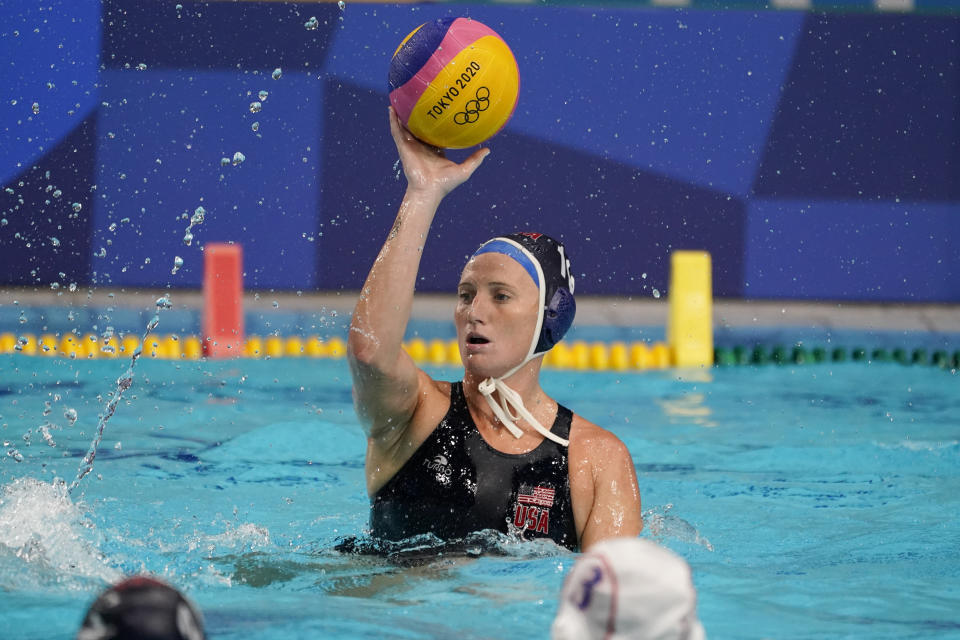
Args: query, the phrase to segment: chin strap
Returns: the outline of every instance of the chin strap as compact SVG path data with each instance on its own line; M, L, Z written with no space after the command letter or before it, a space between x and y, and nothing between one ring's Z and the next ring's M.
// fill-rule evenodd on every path
M522 437L523 432L514 422L519 418L510 412L511 406L525 421L544 437L549 439L563 446L569 446L569 441L556 435L539 423L533 415L525 408L520 394L505 384L502 378L495 378L491 377L481 382L477 387L496 416L512 435L517 438ZM495 390L500 393L500 405L495 401L492 396Z

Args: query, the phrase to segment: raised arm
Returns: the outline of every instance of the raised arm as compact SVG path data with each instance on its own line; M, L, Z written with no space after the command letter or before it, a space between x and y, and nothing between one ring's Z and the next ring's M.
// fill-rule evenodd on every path
M360 419L369 437L379 440L401 432L408 426L417 406L419 386L427 380L401 346L410 314L420 259L433 218L442 199L451 191L469 178L490 151L479 149L460 165L446 159L442 150L423 144L402 127L392 107L389 113L391 132L400 156L407 182L407 188L395 221L367 277L352 317L348 342L348 355L353 381L354 397Z

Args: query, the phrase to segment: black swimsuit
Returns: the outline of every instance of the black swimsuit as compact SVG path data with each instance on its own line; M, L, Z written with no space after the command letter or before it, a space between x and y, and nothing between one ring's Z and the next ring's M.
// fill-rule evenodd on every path
M460 539L473 532L490 529L506 533L515 532L527 539L550 538L560 545L576 550L578 546L569 487L567 448L546 438L536 449L524 454L508 454L496 450L484 440L473 421L463 394L462 382L451 383L451 406L437 427L406 463L372 498L371 515L372 534L376 538L395 541L430 532L443 540ZM551 432L568 439L573 412L559 405Z

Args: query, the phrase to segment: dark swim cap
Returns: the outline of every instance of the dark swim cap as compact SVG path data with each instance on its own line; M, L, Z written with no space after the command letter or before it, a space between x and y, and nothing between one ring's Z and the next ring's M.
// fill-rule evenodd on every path
M100 595L91 606L77 635L75 640L205 640L201 614L176 589L158 580L143 575L123 580Z
M528 272L540 291L540 313L538 321L538 330L527 359L546 352L561 340L572 325L576 310L574 296L574 277L570 269L570 259L560 242L544 234L528 232L521 232L493 238L485 243L474 253L474 257L484 253L501 253L514 259Z

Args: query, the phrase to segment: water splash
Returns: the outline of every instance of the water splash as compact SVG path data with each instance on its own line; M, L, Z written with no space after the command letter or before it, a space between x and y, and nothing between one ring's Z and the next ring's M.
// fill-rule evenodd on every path
M653 507L643 513L644 527L655 540L662 543L666 539L673 539L701 546L709 551L714 551L714 547L692 524L677 516L667 513L673 508L673 504L667 504L661 507Z
M183 238L183 243L188 246L190 246L194 238L194 234L192 232L193 227L202 224L205 218L206 211L202 206L198 206L191 217Z
M99 416L97 430L94 438L78 469L77 476L68 488L68 492L72 493L77 487L84 477L92 471L95 458L107 423L114 413L125 391L132 385L136 363L141 356L143 347L149 335L159 324L159 311L170 308L172 304L166 295L156 300L157 312L148 324L140 342L132 354L130 363L126 371L117 379L117 388Z
M104 555L98 548L98 535L92 523L87 519L82 506L73 502L63 481L59 479L50 484L28 477L15 479L0 489L0 568L0 587L0 591L13 590L50 586L85 587L84 583L114 582L122 577L122 573L109 565Z

